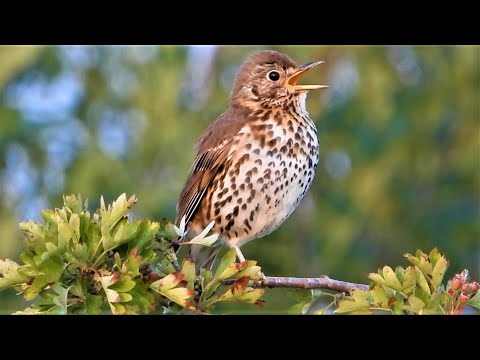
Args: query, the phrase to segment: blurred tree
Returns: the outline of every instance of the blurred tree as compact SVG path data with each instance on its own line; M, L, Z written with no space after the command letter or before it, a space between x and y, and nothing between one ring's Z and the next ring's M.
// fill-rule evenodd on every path
M246 256L257 260L268 275L316 276L321 274L356 282L364 281L368 273L388 263L396 263L399 254L437 247L451 260L449 276L468 267L473 278L479 278L480 237L478 172L479 166L478 142L480 83L480 48L472 46L271 46L288 54L299 63L319 59L327 61L304 80L321 79L331 89L308 96L307 107L317 124L321 146L320 164L311 190L298 210L278 231L266 238L246 245L243 251ZM41 208L61 206L63 194L75 193L96 201L102 194L109 202L123 192L136 194L140 201L135 216L174 219L176 201L193 157L193 144L204 128L226 108L231 85L239 65L248 54L265 46L64 46L24 47L0 46L0 227L3 231L0 243L0 258L15 257L19 252L20 238L16 223L21 220L39 218ZM274 290L267 293L265 312L277 312L292 300ZM3 292L0 296L0 312L9 312L19 300Z

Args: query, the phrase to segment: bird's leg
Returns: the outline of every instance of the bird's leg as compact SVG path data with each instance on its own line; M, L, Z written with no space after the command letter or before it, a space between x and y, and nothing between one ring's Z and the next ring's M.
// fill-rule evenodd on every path
M238 258L240 262L244 262L245 260L245 258L243 254L238 246L234 246L234 248L236 252ZM263 272L260 272L260 282L267 285L268 281L266 277Z
M236 252L238 258L240 262L244 262L245 260L245 258L240 249L238 246L234 246L234 248Z
M267 285L268 284L268 280L263 272L260 272L260 281L263 285Z

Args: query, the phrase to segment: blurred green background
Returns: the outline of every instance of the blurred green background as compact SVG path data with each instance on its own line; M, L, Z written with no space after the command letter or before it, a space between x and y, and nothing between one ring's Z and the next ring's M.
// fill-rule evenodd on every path
M62 194L80 193L95 210L102 194L109 203L123 192L137 195L139 202L134 209L134 216L174 219L176 202L194 155L192 146L202 131L226 108L231 85L240 64L253 51L272 48L286 53L299 63L315 60L326 61L305 77L304 82L328 84L329 90L309 93L307 107L319 130L321 158L314 183L298 210L272 235L245 245L242 249L247 258L257 259L267 276L317 276L325 274L332 278L355 282L366 282L368 273L384 265L408 265L402 255L420 248L427 252L436 247L450 259L449 277L467 267L477 281L480 273L479 156L480 47L470 46L2 46L0 55L0 258L17 258L23 242L16 223L22 220L39 220L41 209L62 206ZM267 291L264 313L279 313L295 302L284 289ZM25 305L13 291L0 292L0 313L10 313ZM242 306L242 312L259 312L251 306Z

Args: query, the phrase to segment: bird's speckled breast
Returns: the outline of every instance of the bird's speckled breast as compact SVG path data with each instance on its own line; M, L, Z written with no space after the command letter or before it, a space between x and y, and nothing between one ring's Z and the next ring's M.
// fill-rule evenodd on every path
M297 207L312 183L319 158L318 153L319 146L315 126L306 113L301 111L288 112L284 110L259 110L255 118L241 129L236 137L230 153L227 169L219 173L209 197L211 204L207 218L217 221L213 231L219 233L228 246L241 246L251 240L268 235L284 222Z

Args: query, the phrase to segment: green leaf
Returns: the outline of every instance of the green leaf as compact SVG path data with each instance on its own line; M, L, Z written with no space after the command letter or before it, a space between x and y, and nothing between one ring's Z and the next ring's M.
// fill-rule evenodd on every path
M128 218L124 217L118 221L114 226L114 227L111 231L112 237L113 235L112 243L107 246L105 246L105 250L110 250L114 248L119 245L128 241L128 235L126 229L128 225Z
M79 278L78 274L74 282L70 285L69 289L69 293L80 298L85 298L85 295L87 292L85 288L84 284L80 277Z
M120 254L117 252L115 252L114 257L115 266L120 270L125 273L129 271L127 270L126 266L127 266L126 264L128 261L122 265L122 260ZM125 265L125 269L124 267ZM137 270L138 272L138 269Z
M64 222L64 223L68 223L68 216L67 212L65 208L61 208L63 209L56 209L55 212L58 216L57 223Z
M417 267L414 269L416 270L417 278L417 283L420 288L429 295L431 295L431 293L430 288L426 279L422 271Z
M355 301L345 300L341 300L338 302L338 306L336 310L334 310L334 313L339 314L345 314L349 313L356 314L372 314L372 313L369 309L369 308L368 304L353 302Z
M405 257L412 263L417 267L426 275L431 275L432 273L432 265L430 261L429 256L421 251L422 250L417 250L415 256L409 255L411 254L406 254Z
M170 274L175 272L176 270L172 263L167 259L165 258L163 259L162 259L158 265L159 270L163 273L166 274Z
M378 273L370 273L368 276L371 280L379 284L384 285L386 286L386 282L382 275L381 275Z
M132 295L131 295L127 293L119 293L120 301L121 302L129 302L133 299Z
M79 213L83 210L82 201L81 195L79 193L78 197L75 195L68 195L63 197L64 201L64 205L73 213Z
M111 286L120 280L120 274L118 273L114 273L114 274L106 276L101 276L100 281L107 298L108 303L116 303L121 302L121 300L120 296L118 292L110 288ZM113 313L118 310L114 307L110 304L110 307Z
M40 275L43 273L35 267L24 265L19 268L18 271L21 275L25 275L27 278L36 277L34 276ZM28 282L28 279L27 280L24 282Z
M257 289L247 288L247 290L237 297L237 299L245 302L254 304L255 303L264 295L264 289L256 288Z
M69 225L72 231L73 232L72 237L75 241L76 242L78 242L80 238L80 219L79 214L75 213L73 214L72 214L69 220Z
M416 286L417 278L417 274L415 269L413 266L409 266L406 270L402 287L402 293L406 295L407 296L412 295L414 291Z
M435 264L432 273L432 277L431 279L433 288L436 290L442 283L445 274L448 268L448 262L446 258L445 257L438 254L438 255L435 259ZM433 254L436 255L437 253Z
M402 315L405 313L404 312L403 308L405 299L403 295L397 292L395 295L391 295L389 298L389 306L393 315Z
M99 249L101 241L102 242L103 241L101 232L101 228L99 224L95 223L91 223L88 229L87 236L85 241L87 245L88 249L89 255L92 258L96 255Z
M328 308L324 308L316 310L310 312L309 314L312 315L327 315L327 312ZM306 310L306 311L307 312L309 309Z
M351 299L343 299L338 302L338 306L334 313L343 314L343 313L366 314L371 314L371 311L368 310L370 306L369 297L369 292L364 290L358 289L353 289L350 291Z
M67 299L69 290L68 288L64 288L61 284L56 283L51 286L51 289L58 295L53 298L53 302L57 307L58 313L61 314L67 314Z
M114 284L109 287L111 289L116 291L120 293L128 292L129 291L135 287L136 283L129 275L121 275L120 279Z
M80 224L79 229L79 233L81 236L85 236L88 232L90 226L91 216L90 218L90 214L88 211L84 211L79 214Z
M179 235L178 236L176 229L175 231L176 226L170 222L165 218L162 218L160 222L158 224L159 226L158 231L156 235L160 237L163 237L169 239L176 239Z
M345 314L349 313L353 315L372 315L373 313L367 307L353 302L349 302L345 300L341 300L340 299L338 308L333 312L336 314Z
M44 239L43 228L41 225L35 222L31 221L26 221L24 222L20 222L19 225L20 231L21 229L27 239L30 243L29 245L32 246L37 242L43 242L42 240Z
M19 257L22 262L27 266L30 267L34 267L36 266L34 261L33 259L34 255L30 250L26 250L20 254Z
M194 286L195 272L195 263L188 258L186 258L183 263L181 272L184 274L184 280L188 282L188 283L187 287L192 290Z
M116 198L118 199L106 208L103 197L101 199L101 206L100 213L102 220L101 228L102 238L102 242L104 250L110 250L122 243L128 241L129 233L127 229L124 235L125 228L124 227L127 221L126 216L128 212L136 202L135 196L133 196L127 200L125 193ZM116 227L114 237L111 232Z
M309 303L313 300L312 297L312 292L306 289L289 289L287 293L297 301L303 303Z
M130 240L128 244L128 251L132 251L134 247L137 248L139 253L141 254L143 250L147 247L152 247L156 235L160 226L158 222L151 222L147 220L143 220L138 226L137 232L135 234Z
M370 279L377 283L385 286L397 291L401 291L402 290L402 286L395 273L392 268L388 266L384 266L384 268L377 273L370 273L369 276Z
M261 279L261 267L256 265L257 262L252 260L248 260L247 263L246 268L242 270L231 276L231 278L236 279L246 276L250 277L251 280L253 280L257 281Z
M404 305L403 308L404 310L412 312L416 314L420 314L425 307L425 303L420 299L412 295L408 299L408 305Z
M294 315L305 314L308 310L311 304L311 302L301 302L299 303L294 305L290 307L287 311L288 314Z
M221 284L221 281L216 279L212 279L212 273L210 270L202 269L201 270L202 295L203 299L209 299L218 288Z
M402 285L403 288L403 285L405 277L405 268L404 270L401 266L397 266L395 270L395 273L397 278Z
M57 222L57 216L54 210L46 209L41 211L41 216L45 223L52 223L56 224ZM20 227L23 231L27 231L28 222L23 222L25 223L20 223L21 226Z
M399 281L396 275L396 274L391 267L387 266L386 265L383 269L383 275L385 279L385 284L392 289L393 289L397 291L401 291L402 290L402 286Z
M432 269L434 269L438 261L439 260L440 260L442 256L439 252L437 248L433 248L430 253L429 252L428 258L431 263L432 267Z
M214 277L219 280L223 274L228 267L235 262L236 258L236 252L234 249L230 249L222 258L216 272Z
M313 302L322 296L331 296L331 293L324 291L320 289L312 289L310 290L312 297Z
M63 222L59 222L58 225L58 234L57 243L59 248L63 249L68 242L73 238L73 230L68 223ZM49 246L49 243L45 244Z
M370 289L370 294L376 307L384 308L385 309L389 309L389 299L386 294L385 290L382 286L378 285L374 286L371 291Z
M446 313L442 306L442 303L447 302L447 297L449 297L447 293L443 291L437 290L432 295L426 309L424 309L422 313L426 315L429 314L438 314L445 315Z
M42 264L41 270L44 274L35 277L31 285L29 285L23 293L25 300L29 301L34 299L48 284L56 282L60 279L64 269L64 264L59 255L55 255L45 260Z
M185 275L181 273L177 272L168 275L163 278L156 281L151 284L150 283L150 288L161 293L163 293L179 284L184 278Z
M161 292L162 294L163 295L183 307L193 307L189 304L188 300L192 298L195 294L195 291L192 290L185 287L181 287L177 288L171 289Z
M119 220L121 220L136 203L136 198L134 195L127 200L125 192L123 193L110 205L106 208L102 195L101 200L101 206L100 213L102 217L102 223L107 227L105 228L109 231L116 225Z
M350 294L352 298L355 302L364 304L368 306L369 304L369 299L368 301L369 295L369 291L367 291L360 289L355 289L357 288L350 290Z
M150 284L150 288L164 296L183 307L191 307L188 300L196 294L194 290L183 287L173 288L176 286L184 279L184 274L180 272L170 274L165 277Z
M480 292L476 292L478 293L468 301L467 304L468 305L480 310Z
M102 312L102 308L104 303L101 296L97 295L87 294L85 302L85 310L86 314L94 315L99 314Z
M137 312L146 314L151 312L155 310L157 303L155 296L153 292L149 290L148 286L144 284L139 284L133 289L128 293L132 295L132 301L130 302L130 306L134 306L137 308Z
M140 271L139 271L141 264L142 266L142 258L136 255L137 251L136 250L132 250L129 255L127 261L122 264L124 265L121 265L121 271L126 274L128 274L132 276L136 276L140 275ZM118 261L120 264L120 256L118 256L119 260Z
M44 311L38 308L28 307L21 311L17 311L12 314L15 315L38 315L44 314L48 313Z
M218 301L224 301L235 300L244 301L248 303L254 303L258 301L262 297L264 293L264 289L254 289L250 287L247 287L248 279L249 278L245 277L236 281L228 290L219 297Z
M119 293L115 291L104 287L104 291L106 295L107 299L107 300L109 303L113 303L120 302L121 300Z
M416 287L414 294L414 296L418 298L424 302L429 307L431 296L432 295L421 288L420 287Z
M17 285L26 282L31 278L24 273L18 272L22 267L18 264L10 259L2 260L0 258L0 291Z
M227 279L233 276L242 270L244 270L247 266L247 261L240 263L233 263L229 265L226 269L214 279L218 281Z
M73 255L76 260L77 263L85 263L88 261L89 257L88 249L86 244L76 243L74 243L71 248L72 255Z
M124 305L117 303L110 303L110 307L113 314L118 315L122 315L126 313L127 311Z
M245 292L248 286L250 279L250 278L246 276L239 279L238 279L232 284L230 288L234 296L237 296Z

